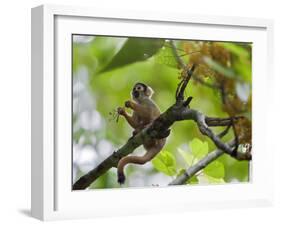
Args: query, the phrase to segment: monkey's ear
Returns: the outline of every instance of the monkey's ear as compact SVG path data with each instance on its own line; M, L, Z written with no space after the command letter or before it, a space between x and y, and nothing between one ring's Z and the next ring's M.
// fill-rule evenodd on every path
M151 87L147 86L147 88L145 92L145 95L149 97L151 97L154 93L153 89Z

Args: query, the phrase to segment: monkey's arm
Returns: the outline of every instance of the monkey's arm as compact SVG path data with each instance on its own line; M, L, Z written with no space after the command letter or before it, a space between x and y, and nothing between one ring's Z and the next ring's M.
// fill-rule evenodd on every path
M135 111L139 113L140 114L147 114L148 109L147 106L139 104L129 100L130 101L126 101L125 104L125 106L128 108L130 108Z
M132 116L128 115L128 114L125 110L124 108L119 107L117 110L120 115L124 116L124 117L131 127L135 129L138 127L138 123L136 122Z

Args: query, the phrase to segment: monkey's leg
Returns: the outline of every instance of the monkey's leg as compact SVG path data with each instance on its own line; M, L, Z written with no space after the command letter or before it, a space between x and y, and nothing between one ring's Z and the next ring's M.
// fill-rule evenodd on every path
M127 121L132 128L134 128L134 129L138 127L138 123L135 121L133 117L127 114L124 115L124 116Z
M142 156L127 156L122 158L118 163L117 167L118 179L118 183L123 184L124 184L125 180L124 169L125 166L130 163L143 165L144 164L152 159L158 154L161 149L159 151L158 147L157 149L151 149L148 151Z

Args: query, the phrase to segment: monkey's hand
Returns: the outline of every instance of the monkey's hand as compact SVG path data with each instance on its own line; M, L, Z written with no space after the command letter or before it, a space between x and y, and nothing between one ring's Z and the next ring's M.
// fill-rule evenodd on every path
M132 101L129 100L125 102L125 107L129 108L133 108L133 104Z
M125 108L121 107L119 107L118 106L117 111L118 114L123 116L127 114L126 113Z

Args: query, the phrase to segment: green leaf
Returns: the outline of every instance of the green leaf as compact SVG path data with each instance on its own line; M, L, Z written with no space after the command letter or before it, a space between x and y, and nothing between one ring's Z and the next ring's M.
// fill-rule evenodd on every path
M178 172L177 177L185 173L186 170L183 168L181 168Z
M141 38L128 38L124 45L123 46L119 51L113 58L109 64L104 67L99 73L101 73L115 69L121 67L137 62L146 60L155 54L163 45L165 40L163 39Z
M191 177L187 182L187 184L198 184L199 180L198 181L197 175L196 177L195 175Z
M181 148L178 148L178 151L179 153L183 158L188 165L189 166L191 166L194 159L194 157L190 152L182 150Z
M198 138L194 138L189 144L189 145L191 149L191 151L195 158L199 158L199 159L205 156L208 152L208 144L207 142L203 142L199 139Z
M217 161L213 161L215 162L210 163L208 166L203 169L204 174L206 174L208 176L213 177L218 179L223 178L224 178L225 172L224 166L221 162Z
M152 161L154 168L163 173L167 175L172 176L176 174L176 162L175 158L170 152L166 151L161 151Z

